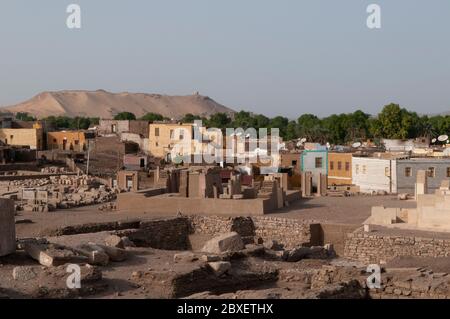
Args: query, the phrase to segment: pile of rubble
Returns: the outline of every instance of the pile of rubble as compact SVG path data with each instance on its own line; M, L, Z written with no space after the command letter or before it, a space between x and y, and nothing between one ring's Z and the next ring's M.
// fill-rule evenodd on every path
M104 185L100 184L94 179L88 176L68 175L62 175L60 176L52 176L49 178L29 180L17 180L8 182L7 187L3 188L2 197L9 198L16 201L16 210L21 211L45 212L57 209L62 209L106 203L113 201L116 197L116 191Z

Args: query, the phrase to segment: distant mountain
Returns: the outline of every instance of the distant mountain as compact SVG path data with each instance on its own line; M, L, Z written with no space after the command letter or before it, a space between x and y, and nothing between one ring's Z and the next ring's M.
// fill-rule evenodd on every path
M216 102L208 97L196 94L187 96L172 96L155 94L133 93L112 93L102 90L96 91L68 91L46 92L41 93L29 100L19 104L5 107L0 109L0 111L8 111L13 113L22 112L26 112L39 118L43 118L51 115L58 116L68 116L73 117L77 116L90 117L113 118L116 114L124 111L133 113L138 117L142 116L150 112L157 113L169 118L173 118L178 119L188 113L207 117L213 114L220 112L232 114L233 110Z

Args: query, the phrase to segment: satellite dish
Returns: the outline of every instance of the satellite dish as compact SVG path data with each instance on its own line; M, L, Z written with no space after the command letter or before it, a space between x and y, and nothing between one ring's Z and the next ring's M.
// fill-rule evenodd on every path
M328 150L331 146L329 142L327 142L326 145L326 146Z
M432 143L436 143L437 139L435 138L433 138L432 141Z
M353 149L354 148L358 148L361 147L362 144L360 142L356 142L352 144Z
M438 137L438 141L443 142L447 141L448 139L449 141L449 136L447 135L442 135Z

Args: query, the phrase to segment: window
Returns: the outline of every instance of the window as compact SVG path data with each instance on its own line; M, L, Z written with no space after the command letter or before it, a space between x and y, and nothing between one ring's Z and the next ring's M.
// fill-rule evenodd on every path
M159 137L160 136L160 132L159 128L155 128L155 136Z
M342 163L340 160L338 163L338 170L342 170Z
M75 145L79 145L79 140L76 140L74 141Z
M315 160L315 168L322 168L322 157L316 157Z
M359 166L357 163L355 166L355 173L358 174L359 174Z
M179 140L183 140L184 138L184 130L180 130Z
M366 174L366 165L363 165L362 168L362 174Z
M435 169L434 167L430 167L429 169L428 167L428 177L432 178L435 177Z
M12 141L14 136L12 135L10 135L10 140Z
M334 161L330 161L330 170L334 170Z
M157 142L155 142L155 146L158 147L159 147L159 143Z
M447 167L447 177L450 178L450 167Z
M405 170L405 177L411 177L412 175L412 171L411 167L406 167Z
M345 171L350 171L350 162L345 162Z
M53 143L57 144L55 143L57 143L57 140L55 139L53 139Z
M293 160L291 164L291 166L297 166L297 160Z
M174 130L170 130L170 139L174 139Z
M389 167L385 167L385 176L388 177L390 176L390 168Z

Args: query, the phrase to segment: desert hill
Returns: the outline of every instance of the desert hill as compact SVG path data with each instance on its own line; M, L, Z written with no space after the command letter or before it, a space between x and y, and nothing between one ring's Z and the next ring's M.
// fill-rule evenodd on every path
M188 113L207 117L217 112L233 113L234 111L216 102L208 97L196 94L187 96L172 96L155 94L133 93L112 93L102 90L96 91L68 91L46 92L41 93L29 100L19 104L5 107L0 109L0 111L7 111L15 113L20 112L26 112L39 118L43 118L51 115L58 116L75 116L92 117L111 118L118 113L126 111L133 113L138 117L142 116L150 112L158 113L164 116L177 119Z

